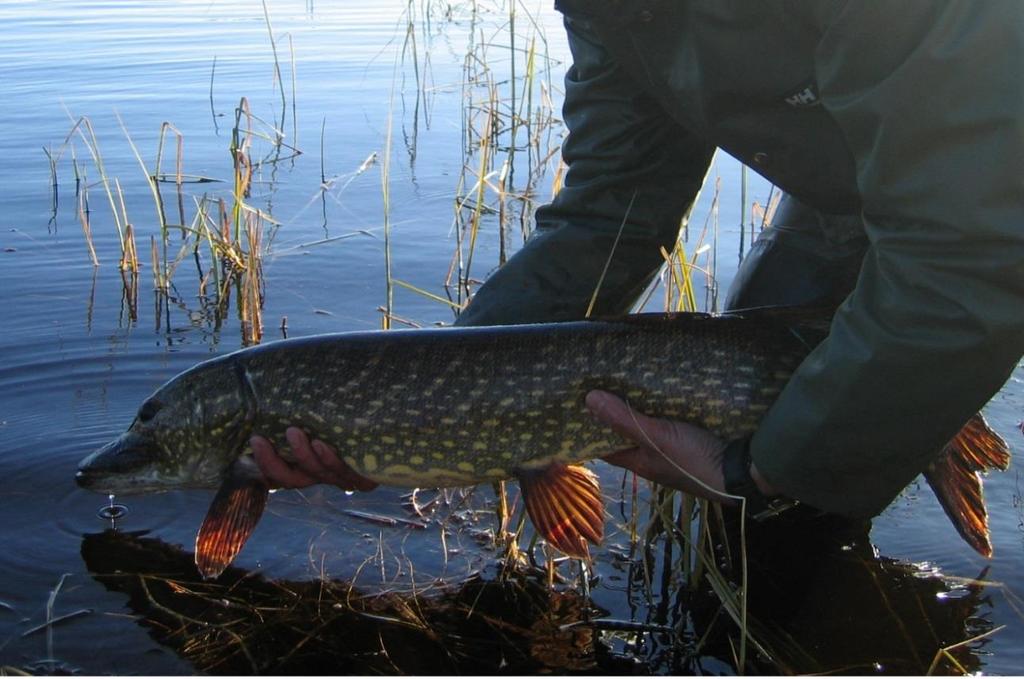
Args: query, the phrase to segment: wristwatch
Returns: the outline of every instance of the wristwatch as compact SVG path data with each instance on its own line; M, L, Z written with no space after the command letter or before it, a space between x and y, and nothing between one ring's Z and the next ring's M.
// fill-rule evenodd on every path
M799 504L797 500L780 495L769 497L763 494L750 474L750 469L752 462L750 452L750 436L729 442L723 452L722 460L725 489L727 494L744 498L747 515L756 520L761 521L775 516Z

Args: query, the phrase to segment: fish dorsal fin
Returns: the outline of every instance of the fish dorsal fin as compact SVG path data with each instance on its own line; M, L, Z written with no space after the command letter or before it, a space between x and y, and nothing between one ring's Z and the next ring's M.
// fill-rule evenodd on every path
M989 558L993 552L989 531L987 510L984 499L982 479L980 473L995 469L1006 470L1010 462L1010 453L1005 441L988 426L980 412L972 417L968 422L945 448L942 455L923 473L947 515L965 541L981 555Z
M203 579L217 578L234 559L252 533L259 521L266 505L269 492L268 486L260 476L254 474L238 461L232 467L213 500L196 538L195 563Z
M581 466L556 463L541 470L522 471L518 476L528 514L537 530L550 544L569 556L580 558L589 557L587 542L599 544L603 538L603 502L598 481L594 473Z
M752 325L759 323L787 327L801 335L807 335L816 344L828 334L835 309L819 306L763 306L740 309L734 309L715 314L700 312L645 312L632 314L599 316L586 319L590 322L647 326L697 324L726 321L730 319L748 321Z

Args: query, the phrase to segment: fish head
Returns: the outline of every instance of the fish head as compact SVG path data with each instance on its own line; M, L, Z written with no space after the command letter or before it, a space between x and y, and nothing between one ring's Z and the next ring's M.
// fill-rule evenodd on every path
M254 414L254 403L242 368L225 357L202 363L170 380L143 402L129 428L117 438L81 461L76 476L77 483L84 488L104 493L135 494L182 488L209 488L218 486L227 469L242 451L249 435Z

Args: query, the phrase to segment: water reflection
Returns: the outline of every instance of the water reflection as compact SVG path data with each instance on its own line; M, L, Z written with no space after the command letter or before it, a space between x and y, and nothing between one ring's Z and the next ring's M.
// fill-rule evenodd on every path
M626 619L628 612L602 609L575 587L548 588L543 574L518 572L503 578L477 574L458 582L434 580L369 593L344 580L268 581L258 574L232 567L216 582L203 582L196 574L191 553L142 534L111 531L85 536L80 551L90 574L108 590L127 595L127 605L154 639L178 653L198 671L220 674L255 673L398 673L699 673L735 671L737 631L712 595L682 587L670 593L661 621ZM798 532L783 524L751 534L749 542L752 629L769 654L750 658L747 672L925 674L939 650L992 628L980 610L989 604L980 581L959 585L926 565L907 564L875 555L864 527L824 520ZM981 669L981 641L952 653L964 671ZM945 660L938 671L953 671L953 665ZM630 580L642 579L635 563ZM601 576L592 581L595 588L603 587ZM648 589L649 602L660 598Z
M615 667L616 660L599 666L591 629L565 627L591 613L585 600L573 593L550 592L529 577L498 581L473 577L456 584L428 582L408 591L366 594L344 581L271 581L232 566L213 584L198 579L190 554L155 539L109 531L84 538L80 552L94 578L109 590L124 593L133 612L156 640L174 649L199 671L217 674L414 673L418 674L563 672Z
M794 514L748 531L750 614L760 622L761 633L768 639L780 668L799 673L866 673L922 674L928 671L938 650L993 629L981 610L990 606L981 583L984 571L975 580L950 580L928 564L907 563L878 555L869 538L870 523ZM977 652L965 647L953 656L967 671L976 671L982 665ZM953 669L945 662L939 666L943 672Z

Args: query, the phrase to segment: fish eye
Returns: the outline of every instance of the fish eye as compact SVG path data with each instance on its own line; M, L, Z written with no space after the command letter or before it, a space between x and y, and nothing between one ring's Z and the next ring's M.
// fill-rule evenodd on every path
M154 417L161 408L163 406L159 402L151 399L144 402L139 409L137 416L138 421L142 423L146 423Z

